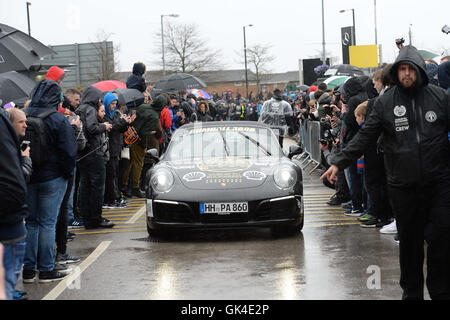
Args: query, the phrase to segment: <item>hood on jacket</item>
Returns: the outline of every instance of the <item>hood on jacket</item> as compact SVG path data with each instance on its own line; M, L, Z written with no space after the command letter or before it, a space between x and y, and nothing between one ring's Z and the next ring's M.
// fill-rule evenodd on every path
M81 98L81 104L86 104L90 105L94 107L98 110L99 106L99 101L102 95L102 91L93 86L89 86L84 90L83 91Z
M346 81L343 88L345 93L346 100L347 100L352 97L357 95L359 92L364 91L363 85L358 77L352 77Z
M372 99L379 96L378 92L375 87L372 80L368 81L367 82L365 88L369 99Z
M331 104L332 98L329 94L325 92L326 93L324 93L320 96L318 100L317 100L319 105Z
M146 67L143 63L139 62L133 65L133 69L132 72L134 75L143 76L146 71Z
M116 104L116 106L112 112L111 114L110 109L109 107L112 102L116 100L118 101L118 99L115 95L110 92L107 92L102 101L105 107L105 112L107 116L111 119L113 119L114 114L118 108L119 107L119 103Z
M29 107L32 108L52 108L57 110L58 106L61 102L63 97L61 87L54 81L49 79L45 79L40 81L33 90L31 94L31 101Z
M426 69L425 61L414 46L408 45L403 48L400 52L397 58L390 71L390 74L392 78L394 83L399 86L400 84L398 77L398 71L399 65L403 63L407 63L411 65L415 69L417 73L417 82L419 86L425 86L429 83L427 74Z
M167 107L169 103L166 97L162 95L160 95L152 102L151 106L153 110L155 110L160 116L160 114L166 105Z
M439 85L444 89L448 90L450 87L450 61L449 61L442 63L438 68L438 73Z
M49 79L55 81L55 82L62 81L65 75L64 70L56 66L52 66L48 71L45 77L45 79Z
M208 102L205 101L204 105L205 103L206 105L205 111L204 115L205 114L209 113L209 106ZM199 106L201 102L197 103L196 107L196 111L200 112L201 113Z
M429 83L437 86L439 85L438 80L438 65L437 65L433 63L427 63L426 65L426 69Z

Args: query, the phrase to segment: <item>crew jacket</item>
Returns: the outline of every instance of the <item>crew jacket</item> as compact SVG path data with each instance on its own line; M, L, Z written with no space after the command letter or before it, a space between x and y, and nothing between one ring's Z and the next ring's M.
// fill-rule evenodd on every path
M413 46L407 46L402 49L391 70L391 75L396 85L377 99L372 112L366 121L365 125L344 149L331 160L332 164L338 166L341 170L349 166L352 161L360 157L363 153L365 146L376 141L381 133L383 133L383 141L384 157L388 184L393 187L405 187L428 186L443 178L447 180L450 174L449 166L449 146L448 134L450 127L450 98L443 89L433 85L429 85L424 60ZM418 86L412 90L407 90L400 85L397 73L400 63L410 63L417 71Z

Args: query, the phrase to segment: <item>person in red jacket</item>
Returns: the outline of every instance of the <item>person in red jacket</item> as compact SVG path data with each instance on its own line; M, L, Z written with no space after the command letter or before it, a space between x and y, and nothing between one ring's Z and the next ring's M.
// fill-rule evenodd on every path
M170 140L170 129L172 125L172 117L170 111L167 106L161 111L160 121L163 134L162 138L160 139L161 147L161 154L165 151Z

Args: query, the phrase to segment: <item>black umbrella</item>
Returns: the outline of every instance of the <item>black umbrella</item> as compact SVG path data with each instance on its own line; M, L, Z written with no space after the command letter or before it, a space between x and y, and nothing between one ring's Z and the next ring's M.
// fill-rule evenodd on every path
M308 91L310 87L307 85L301 85L297 87L298 90L304 92Z
M182 90L205 88L206 84L200 79L192 75L183 73L176 73L171 75L170 75L156 83L157 84L153 87L162 91L162 92L169 93Z
M363 71L359 68L352 65L346 64L339 64L341 65L336 65L332 66L326 71L324 75L327 77L330 76L344 75L353 77L354 76L358 76L365 75Z
M130 108L137 107L143 103L145 98L144 94L138 90L136 89L121 88L117 88L112 92L116 92L118 94L119 104L124 105L125 105Z
M18 73L14 71L3 73L0 74L0 99L3 100L3 104L6 104L12 101L17 105L22 106L29 97L33 89L36 85L36 82L30 78L22 74Z
M51 54L55 54L55 52L37 40L18 30L4 24L0 24L0 73L11 71L29 70L29 68L43 57Z

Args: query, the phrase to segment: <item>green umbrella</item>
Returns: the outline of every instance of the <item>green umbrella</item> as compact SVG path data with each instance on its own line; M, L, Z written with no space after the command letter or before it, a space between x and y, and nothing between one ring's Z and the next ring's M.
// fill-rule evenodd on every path
M333 76L329 78L328 78L323 82L326 84L327 84L328 89L333 89L337 87L342 84L350 78L349 76Z
M421 55L424 60L429 60L434 58L440 55L438 54L436 54L432 52L425 50L418 50L419 54Z

